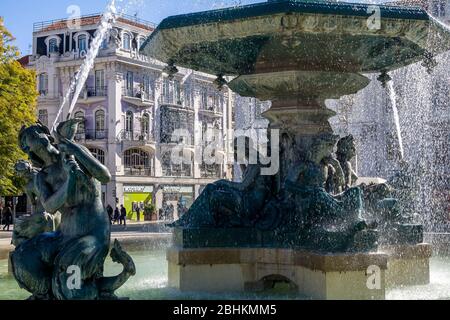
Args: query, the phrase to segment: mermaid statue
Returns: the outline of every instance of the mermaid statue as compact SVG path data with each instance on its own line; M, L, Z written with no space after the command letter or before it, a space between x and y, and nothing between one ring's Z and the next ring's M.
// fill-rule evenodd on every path
M29 157L32 167L23 162L15 168L24 174L27 182L25 189L28 196L32 198L38 215L48 217L43 219L35 218L19 223L15 237L17 246L11 257L13 275L21 287L33 295L29 299L40 300L85 300L118 299L114 292L124 284L136 271L133 261L116 240L111 251L112 260L123 265L122 273L114 277L103 277L104 263L110 248L110 224L101 200L101 183L108 183L111 178L109 171L85 147L74 142L73 139L78 128L80 120L69 120L59 125L53 137L47 128L40 123L27 127L23 127L19 135L19 146ZM58 221L49 227L49 220Z

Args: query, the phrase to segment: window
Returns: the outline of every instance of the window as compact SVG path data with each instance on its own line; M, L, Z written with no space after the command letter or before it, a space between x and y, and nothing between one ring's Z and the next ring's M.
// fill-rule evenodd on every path
M57 53L59 51L57 39L53 38L51 40L50 38L49 45L49 53Z
M207 109L208 101L208 93L206 88L203 88L201 91L201 105L202 109Z
M125 152L125 167L132 168L138 168L140 167L145 168L149 168L150 166L150 158L149 153L143 150L139 149L131 149L126 151Z
M162 165L163 175L167 177L188 177L192 176L192 170L193 166L192 163L188 164L184 161L180 164L175 164L172 160L172 153L173 152L169 151L163 154L162 161ZM192 161L192 156L190 160Z
M96 70L95 73L95 90L96 96L106 96L105 78L104 71L105 70Z
M161 143L183 142L189 145L193 145L194 129L194 117L193 113L182 111L184 110L174 110L170 108L163 107L161 110L161 116L160 135ZM172 141L174 135L174 131L178 129L182 130L190 136L186 137L180 137L179 141Z
M175 80L173 83L174 87L174 102L177 104L182 104L181 97L181 85L179 81Z
M131 71L127 72L126 86L127 96L133 97L134 81L134 76L133 72L129 72Z
M47 95L48 91L48 75L47 73L43 73L39 75L39 94L42 95Z
M144 75L143 77L142 88L143 86L144 99L148 100L152 100L153 98L153 92L152 85L150 79L151 78L147 75Z
M105 130L105 111L103 110L97 110L95 114L95 128L97 132L104 132Z
M131 37L128 33L124 33L123 38L123 49L126 50L130 50L131 48Z
M78 36L78 50L81 54L82 51L87 52L87 36L83 34Z
M138 44L138 50L142 47L145 41L145 38L143 37L139 37Z
M85 129L84 114L82 111L79 111L74 114L74 118L77 119L83 120L84 121L79 124L77 134L83 134L85 133Z
M143 150L135 148L125 151L124 156L125 175L151 176L153 173L152 164L152 160L149 153Z
M142 124L141 122L142 127L141 129L142 133L145 137L149 137L150 131L150 117L148 113L145 113L142 118Z
M38 118L40 122L44 125L48 127L48 111L46 109L42 109L38 111Z
M100 45L100 49L104 50L108 49L108 37L105 37L102 42L101 47Z
M132 112L130 111L129 110L126 114L126 126L125 130L127 134L128 138L132 138L133 132L133 125L134 117Z
M102 164L104 165L105 163L105 152L103 150L96 148L89 148L89 150L94 157Z
M164 103L171 103L170 94L170 80L166 78L163 81L163 88L162 92L164 100Z

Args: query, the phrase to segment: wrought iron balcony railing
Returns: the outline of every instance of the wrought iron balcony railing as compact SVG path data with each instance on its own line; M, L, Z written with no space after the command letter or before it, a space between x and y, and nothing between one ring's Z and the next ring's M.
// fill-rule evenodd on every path
M87 95L87 97L106 97L108 92L108 87L106 86L102 87L87 87L85 88L85 92Z
M108 131L106 130L84 130L82 129L77 132L75 139L77 141L96 140L104 140L108 138Z
M52 20L33 23L33 32L38 32L56 30L67 29L74 21L66 18L58 19ZM156 24L136 17L124 14L119 14L118 21L133 25L139 27L144 27L150 31L156 28ZM81 26L87 25L96 24L99 24L102 15L101 13L96 13L94 14L86 15L79 17Z
M130 89L132 88L123 88L123 96L127 97L136 98L140 99L144 101L153 101L154 99L154 97L153 92L147 92L144 90L136 88Z
M218 114L222 114L223 112L223 108L221 106L215 105L203 105L200 110L216 113Z
M154 172L154 168L134 167L125 167L125 175L128 176L140 176L151 177L155 176Z
M152 132L134 131L127 131L123 130L119 135L119 141L136 142L153 142L155 141L154 136Z

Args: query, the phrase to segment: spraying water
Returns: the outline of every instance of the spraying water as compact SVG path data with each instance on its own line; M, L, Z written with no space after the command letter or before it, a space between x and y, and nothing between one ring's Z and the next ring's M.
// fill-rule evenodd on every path
M387 85L387 89L391 103L391 107L392 107L395 126L398 141L399 145L399 149L402 161L404 158L404 149L402 136L400 123L400 119L397 105L395 88L394 87L392 79L391 81L388 81Z
M70 84L69 89L64 96L63 101L59 109L51 130L52 132L55 130L65 105L70 101L71 92L75 92L71 102L68 113L68 118L70 118L81 92L88 77L90 71L94 65L95 58L98 54L100 47L106 36L112 27L117 12L115 4L115 0L111 0L104 13L102 16L101 21L94 38L87 53L86 57L79 69L76 75Z

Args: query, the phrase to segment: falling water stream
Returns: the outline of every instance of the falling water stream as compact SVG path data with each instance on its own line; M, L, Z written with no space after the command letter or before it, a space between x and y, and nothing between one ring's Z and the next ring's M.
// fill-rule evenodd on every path
M397 104L397 98L393 82L392 80L387 82L387 89L389 96L393 113L394 122L398 141L400 154L401 156L401 160L405 159L404 158L404 150L403 141L400 123L400 119Z

